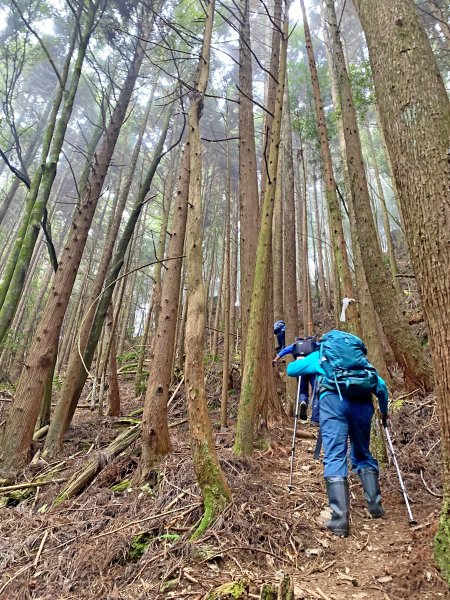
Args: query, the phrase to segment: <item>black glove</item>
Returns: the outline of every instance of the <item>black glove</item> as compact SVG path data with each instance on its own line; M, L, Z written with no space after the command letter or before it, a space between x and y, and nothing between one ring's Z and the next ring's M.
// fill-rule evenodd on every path
M385 427L386 428L388 424L389 416L388 414L382 414L381 417L383 427Z

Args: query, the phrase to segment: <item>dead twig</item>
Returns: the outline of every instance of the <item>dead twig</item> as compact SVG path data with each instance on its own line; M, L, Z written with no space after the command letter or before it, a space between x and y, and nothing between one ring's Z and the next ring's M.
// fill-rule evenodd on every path
M38 563L45 544L49 532L50 531L46 530L41 541L39 548L32 566L36 567Z
M93 537L92 539L98 539L105 536L110 535L117 532L140 523L155 519L162 517L179 512L183 511L186 507L182 507L164 512L154 515L146 517L145 518L130 522L120 527L110 531L104 532L98 535ZM189 506L189 509L192 510L201 506L201 503L196 503Z
M437 498L443 499L443 495L432 491L425 481L423 474L423 470L421 468L420 470L420 474L421 480L426 491L431 495Z

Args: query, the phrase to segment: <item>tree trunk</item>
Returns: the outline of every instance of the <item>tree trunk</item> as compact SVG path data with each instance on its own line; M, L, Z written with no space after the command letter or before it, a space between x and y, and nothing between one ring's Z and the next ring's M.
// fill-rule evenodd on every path
M120 395L117 370L117 324L119 311L115 312L111 301L108 308L106 326L108 330L108 342L104 362L104 371L106 376L108 361L109 363L108 390L108 407L107 416L120 416L121 412Z
M285 318L283 296L283 216L285 209L283 205L284 201L283 161L279 159L278 163L277 184L275 192L272 241L272 271L273 275L272 279L273 293L273 321Z
M94 156L87 186L78 210L75 214L67 244L64 249L46 306L30 348L23 374L18 383L13 408L9 413L3 432L0 459L0 471L9 474L19 472L27 463L34 428L48 375L52 366L64 317L97 204L114 150L145 52L145 44L139 40L136 45L135 53L110 122L101 142L99 150Z
M383 128L391 160L405 222L407 239L423 304L424 313L428 327L431 350L436 377L437 396L441 427L443 478L444 496L439 530L435 542L435 557L446 580L450 583L450 387L449 316L450 296L448 226L450 222L448 143L450 136L450 103L427 38L416 13L413 2L409 0L381 0L375 8L373 3L365 0L356 0L355 3L366 35L376 92L378 97Z
M291 117L290 111L288 82L286 79L286 86L284 98L283 119L283 140L282 149L285 168L285 197L283 218L284 222L284 276L283 280L284 286L284 318L286 326L286 338L289 343L297 337L299 332L296 274L296 267L297 263L296 250L295 207L295 197L294 174ZM293 415L293 407L295 402L297 385L295 379L289 377L287 383L287 408L291 407L290 411ZM286 358L290 359L290 354Z
M382 184L372 136L369 123L367 125L366 131L372 165L374 171L378 197L381 204L383 223L385 233L389 259L392 276L395 289L400 295L401 291L400 281L397 276L398 272L397 263L389 220L389 216L386 204L386 201Z
M326 189L326 197L328 209L335 264L338 278L338 285L336 290L341 295L334 300L339 307L343 297L354 298L353 289L343 228L340 207L336 191L336 185L333 170L324 110L320 87L306 12L303 0L300 0L303 17L305 39L312 84L316 114L317 118ZM346 329L354 333L360 333L360 327L355 303L350 303L346 313Z
M433 388L433 376L431 366L424 354L418 341L410 329L408 322L399 309L399 302L380 250L376 236L376 230L371 211L369 194L363 160L355 109L353 103L348 74L346 69L339 35L333 1L326 0L327 12L331 35L333 64L336 72L345 137L347 162L355 213L356 223L361 242L360 246L364 269L374 305L380 317L384 329L397 361L403 367L405 378L410 386L422 386L428 390Z
M213 329L213 334L211 352L213 358L217 356L218 352L218 339L220 320L220 316L222 300L223 286L224 275L225 265L225 239L226 231L225 233L223 242L222 263L216 306L215 309L215 315Z
M303 267L302 274L301 297L304 335L309 336L313 326L312 317L311 292L308 243L307 194L307 184L306 163L303 148L299 151L299 155L302 164L303 178L303 187L301 211L301 222L302 226L301 235L301 246Z
M142 455L140 467L141 477L145 478L157 460L167 454L171 449L167 418L167 404L173 358L179 298L182 261L186 226L188 193L189 189L190 161L189 138L185 146L178 179L178 187L174 207L172 228L167 255L171 258L180 257L180 260L172 260L166 264L167 269L162 284L161 302L149 370L149 375L142 422Z
M240 304L242 349L245 350L246 335L249 317L253 286L254 268L257 249L257 238L255 224L259 222L259 205L257 171L253 109L253 85L250 22L250 0L241 0L240 40L239 97L239 175L240 231ZM244 354L241 362L244 363Z
M330 309L327 305L327 295L326 291L325 278L322 247L320 215L319 212L317 185L316 174L314 170L313 175L313 192L314 210L316 226L315 229L315 240L317 248L318 274L319 300L319 306L323 306L326 312Z
M208 413L205 386L204 362L202 358L204 351L206 307L202 268L202 243L203 239L201 182L202 172L200 133L200 121L209 73L210 49L214 15L215 0L210 0L206 6L205 29L195 89L189 113L188 122L190 141L190 173L186 247L187 305L185 383L191 446L194 467L204 502L204 515L193 536L195 540L205 531L230 500L231 494L218 460Z
M288 14L286 10L283 29L278 76L278 82L273 122L271 129L270 150L267 164L268 168L258 243L253 290L245 353L245 359L234 446L234 452L238 455L250 455L253 451L253 445L257 400L256 393L259 383L259 366L264 350L264 329L267 329L267 317L265 307L267 303L269 283L268 279L270 270L271 259L272 225L280 139L282 112L286 71L286 58L288 31Z
M66 391L70 390L70 394L63 395L55 410L52 424L48 433L45 446L46 452L51 452L62 446L64 434L69 426L86 380L87 376L86 368L90 368L115 287L117 279L124 263L127 250L148 195L154 175L162 157L163 149L171 117L171 109L168 109L162 131L154 151L153 159L143 182L141 186L122 235L118 241L116 251L109 266L104 289L98 303L83 353L83 362L80 362L76 378L70 381ZM125 316L127 322L129 317ZM136 271L132 276L136 275Z
M229 379L230 357L230 344L231 340L230 331L230 299L231 295L230 291L231 283L231 243L230 239L231 221L231 175L230 154L229 143L226 149L227 166L226 185L225 220L224 264L223 274L224 280L224 293L223 297L224 311L224 345L222 371L221 411L221 425L226 428L228 424L228 397Z
M337 122L338 136L340 149L342 170L346 195L351 236L356 285L358 292L357 297L363 338L368 350L371 362L376 368L387 384L391 383L391 378L388 371L379 332L378 319L369 289L361 255L360 240L356 224L355 211L346 157L346 148L343 123L341 116L340 102L336 74L333 68L331 53L328 49L328 45L332 45L328 36L327 56L332 96L334 107L339 115Z
M104 247L98 270L91 291L87 306L87 311L83 319L77 343L71 354L62 393L56 407L50 428L46 438L45 447L45 452L49 454L54 452L62 447L64 435L69 426L87 378L86 368L90 368L108 307L115 288L115 282L123 265L127 248L139 216L154 173L158 164L164 141L160 140L149 171L152 175L146 183L142 185L124 231L117 245L117 249L113 259L111 259L119 230L132 178L128 177L123 188ZM142 129L132 157L129 174L134 172L138 157L143 134ZM107 284L99 300L99 298L105 279ZM98 301L97 310L95 306Z

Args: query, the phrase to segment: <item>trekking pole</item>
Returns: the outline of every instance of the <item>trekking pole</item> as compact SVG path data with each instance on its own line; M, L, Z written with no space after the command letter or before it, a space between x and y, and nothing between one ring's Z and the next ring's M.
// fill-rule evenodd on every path
M296 439L296 434L298 422L299 414L300 397L301 377L298 377L298 382L296 402L295 409L294 422L294 426L292 442L290 462L290 475L288 487L289 491L291 491L293 487L292 484L293 476L294 462Z
M385 435L387 440L389 449L391 453L396 470L402 492L407 509L408 515L408 519L411 526L417 523L414 518L412 512L403 480L401 474L394 450L392 440L387 426L384 426Z

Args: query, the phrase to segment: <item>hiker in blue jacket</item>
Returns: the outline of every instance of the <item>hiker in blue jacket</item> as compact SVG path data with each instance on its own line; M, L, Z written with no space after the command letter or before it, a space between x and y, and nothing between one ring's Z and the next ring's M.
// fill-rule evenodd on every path
M319 424L319 405L315 388L315 383L316 379L315 375L304 374L300 380L300 391L299 418L303 421L307 421L307 409L309 402L309 391L311 388L312 400L312 406L311 423L317 425ZM292 344L281 349L278 353L273 361L275 363L287 354L291 354L295 357L296 342L300 340L302 339L298 337L296 341Z
M283 320L279 320L274 323L274 335L275 335L277 339L278 345L274 351L278 352L284 348L286 344L285 339L285 334L286 328L285 323Z
M335 534L346 537L349 533L349 496L347 454L348 437L350 438L351 450L350 456L353 470L357 473L362 484L368 509L373 518L383 517L384 512L378 478L378 463L369 450L371 425L374 410L372 402L372 393L377 396L383 423L388 421L388 394L386 384L366 358L367 351L362 341L357 336L333 329L322 337L318 350L310 354L303 359L289 363L287 367L288 376L317 375L321 377L319 392L320 416L320 427L322 434L324 454L324 474L329 502L332 513L331 519L326 524L327 528Z

